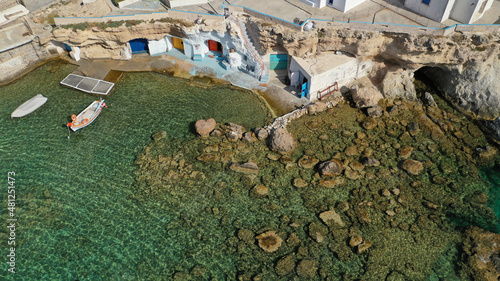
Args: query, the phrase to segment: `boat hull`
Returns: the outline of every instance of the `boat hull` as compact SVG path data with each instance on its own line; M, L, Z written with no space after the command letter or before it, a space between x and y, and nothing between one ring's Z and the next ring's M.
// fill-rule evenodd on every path
M13 111L11 115L11 118L17 118L25 116L34 111L40 107L49 99L40 94L36 95L36 96L25 102Z
M98 117L101 112L103 107L105 106L107 107L104 101L104 100L100 101L95 101L91 104L77 116L73 115L72 117L72 121L73 122L69 123L69 127L75 132L78 130L83 128L91 124Z

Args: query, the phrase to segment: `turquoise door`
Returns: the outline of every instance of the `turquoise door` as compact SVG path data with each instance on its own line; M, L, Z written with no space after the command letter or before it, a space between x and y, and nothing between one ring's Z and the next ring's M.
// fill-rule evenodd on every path
M270 69L272 70L287 69L288 65L288 55L286 54L271 54L270 57Z
M308 83L306 82L302 84L302 87L301 98L305 97L308 92L308 88L307 90Z

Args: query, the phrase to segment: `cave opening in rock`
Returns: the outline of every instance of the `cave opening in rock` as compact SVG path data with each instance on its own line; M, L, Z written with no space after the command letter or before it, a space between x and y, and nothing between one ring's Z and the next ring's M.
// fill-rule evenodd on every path
M445 107L450 107L456 110L458 109L446 98L445 93L441 89L442 80L441 82L439 77L444 77L444 70L438 67L425 66L414 72L414 83L416 95L418 99L422 101L424 105L429 106L436 105L442 108ZM436 104L432 104L434 100Z
M434 95L440 95L439 87L439 83L437 80L438 75L433 75L433 73L439 72L440 68L436 67L425 66L414 72L414 76L415 80L414 79L416 93L418 98L421 99L422 95L427 91Z

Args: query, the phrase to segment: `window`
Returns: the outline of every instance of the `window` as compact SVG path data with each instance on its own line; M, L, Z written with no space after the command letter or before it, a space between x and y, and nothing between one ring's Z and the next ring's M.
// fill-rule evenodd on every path
M430 1L432 0L422 0L422 4L423 3L427 5L430 5Z

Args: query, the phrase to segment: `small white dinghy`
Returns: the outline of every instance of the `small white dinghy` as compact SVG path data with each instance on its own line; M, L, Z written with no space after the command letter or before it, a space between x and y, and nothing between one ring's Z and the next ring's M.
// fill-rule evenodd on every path
M27 101L21 105L11 114L11 118L18 117L22 117L34 111L40 107L46 102L48 98L45 97L40 94L39 94Z

